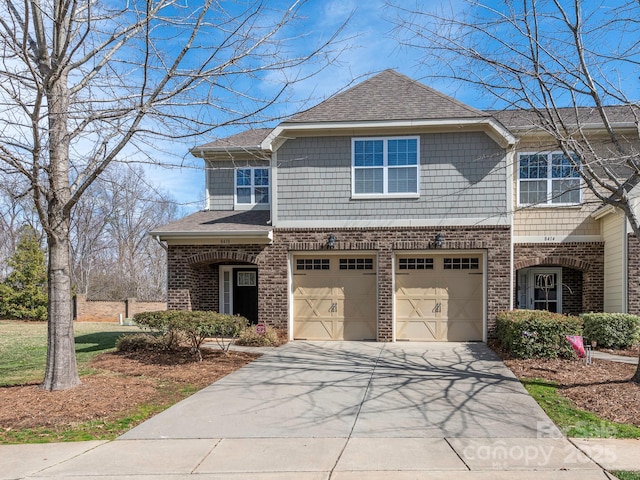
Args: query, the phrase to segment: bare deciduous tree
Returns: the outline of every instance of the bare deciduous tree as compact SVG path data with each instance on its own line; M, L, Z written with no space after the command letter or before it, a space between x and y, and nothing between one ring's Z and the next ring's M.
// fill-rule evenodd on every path
M461 0L441 9L429 3L423 9L407 8L403 2L389 0L388 4L395 18L397 38L402 45L423 52L421 64L433 67L432 75L478 89L484 97L493 99L498 105L519 110L514 115L526 116L536 131L545 135L575 163L585 184L601 202L619 208L626 216L636 236L640 239L640 221L637 202L640 177L640 152L637 141L640 116L637 85L640 61L640 2L628 0L585 2L578 0L514 0L499 3L479 0ZM621 117L628 120L625 130L617 127ZM633 380L640 383L640 366ZM593 122L598 123L598 132L594 135Z
M25 1L3 0L0 4L1 63L0 70L0 168L9 175L21 175L27 180L49 247L48 277L49 301L47 366L42 388L50 390L71 388L79 383L75 357L71 306L70 225L72 209L113 160L125 161L135 152L148 152L158 137L181 139L225 125L256 122L276 102L283 99L291 83L302 78L305 64L315 60L319 69L334 58L336 35L330 35L317 42L302 40L291 27L301 20L305 1L292 1L289 7L278 11L266 2L218 2L207 0L193 4L179 0L136 0L121 3L71 0ZM271 76L278 78L275 94L258 84Z
M73 282L76 292L85 294L94 299L117 300L132 297L147 300L163 300L166 292L166 250L146 233L158 225L168 223L178 218L178 207L171 197L146 181L144 170L139 166L126 166L113 163L91 187L88 194L77 203L73 212L71 236Z

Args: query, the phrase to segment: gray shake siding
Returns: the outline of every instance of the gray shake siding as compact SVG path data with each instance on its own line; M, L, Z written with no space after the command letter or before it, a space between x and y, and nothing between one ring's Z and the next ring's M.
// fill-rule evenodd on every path
M351 137L302 137L287 141L278 151L278 221L310 220L389 219L424 219L498 217L504 215L507 210L505 188L506 182L505 151L482 132L420 134L420 199L351 199Z
M209 201L209 210L234 210L234 190L235 186L234 175L234 168L251 167L269 167L269 160L256 160L238 159L233 161L229 160L210 161L206 162L207 194Z

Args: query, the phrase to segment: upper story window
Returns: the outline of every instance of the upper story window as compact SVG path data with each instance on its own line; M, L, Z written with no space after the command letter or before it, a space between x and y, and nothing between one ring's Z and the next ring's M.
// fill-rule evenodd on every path
M379 195L402 196L414 196L418 194L419 164L419 144L418 137L390 137L388 138L353 138L352 143L352 191L354 196L375 196Z
M269 205L269 168L246 168L239 168L235 170L235 201L236 205L244 206L257 205Z
M519 153L519 185L518 204L523 205L573 205L580 204L582 200L581 191L581 183L578 159L569 158L560 152L545 152L541 153Z

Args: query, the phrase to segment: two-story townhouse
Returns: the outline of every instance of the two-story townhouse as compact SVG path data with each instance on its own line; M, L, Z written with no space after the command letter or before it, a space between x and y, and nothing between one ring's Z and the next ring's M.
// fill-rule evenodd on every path
M594 212L598 206L584 201L588 193L575 188L573 173L551 147L541 149L535 134L527 132L527 122L515 123L492 113L476 110L390 69L270 129L251 130L192 149L192 154L205 160L207 209L150 232L168 244L168 308L173 309L208 309L241 315L285 329L290 339L405 340L482 341L489 335L497 312L515 306L573 312L603 309L605 244L601 215ZM562 186L542 177L534 186L532 171L541 176L543 160L557 166L563 177ZM562 205L530 206L542 199L543 179L555 198L561 188Z
M490 112L518 138L516 150L516 172L513 179L513 195L516 208L513 220L513 244L516 291L514 305L518 308L539 308L570 314L595 311L640 313L640 290L638 286L638 243L624 214L611 206L603 206L592 190L586 188L578 172L565 157L552 137L542 128L537 114L531 111L512 110ZM566 128L586 135L592 148L602 159L615 154L610 135L605 130L597 110L592 107L559 109L559 113ZM620 142L628 142L628 151L639 151L638 128L633 112L626 106L606 106L606 113ZM604 180L608 177L595 166L595 170ZM612 161L612 168L624 168ZM634 209L640 212L636 201Z

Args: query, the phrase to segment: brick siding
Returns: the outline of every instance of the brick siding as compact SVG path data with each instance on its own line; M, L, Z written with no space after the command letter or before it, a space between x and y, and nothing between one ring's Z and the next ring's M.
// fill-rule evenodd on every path
M289 254L301 251L324 251L329 234L335 234L336 244L333 251L375 251L378 256L378 341L392 341L393 267L393 253L399 251L430 250L435 248L433 241L438 232L444 237L444 244L439 250L485 250L488 256L488 289L487 308L489 333L493 330L496 313L509 308L510 277L510 240L509 227L452 227L442 228L420 227L421 228L319 229L275 229L273 245L258 245L213 246L207 245L169 245L168 305L170 309L219 309L219 282L217 264L253 264L258 266L259 320L286 330L288 326L288 299L289 295L288 266Z

